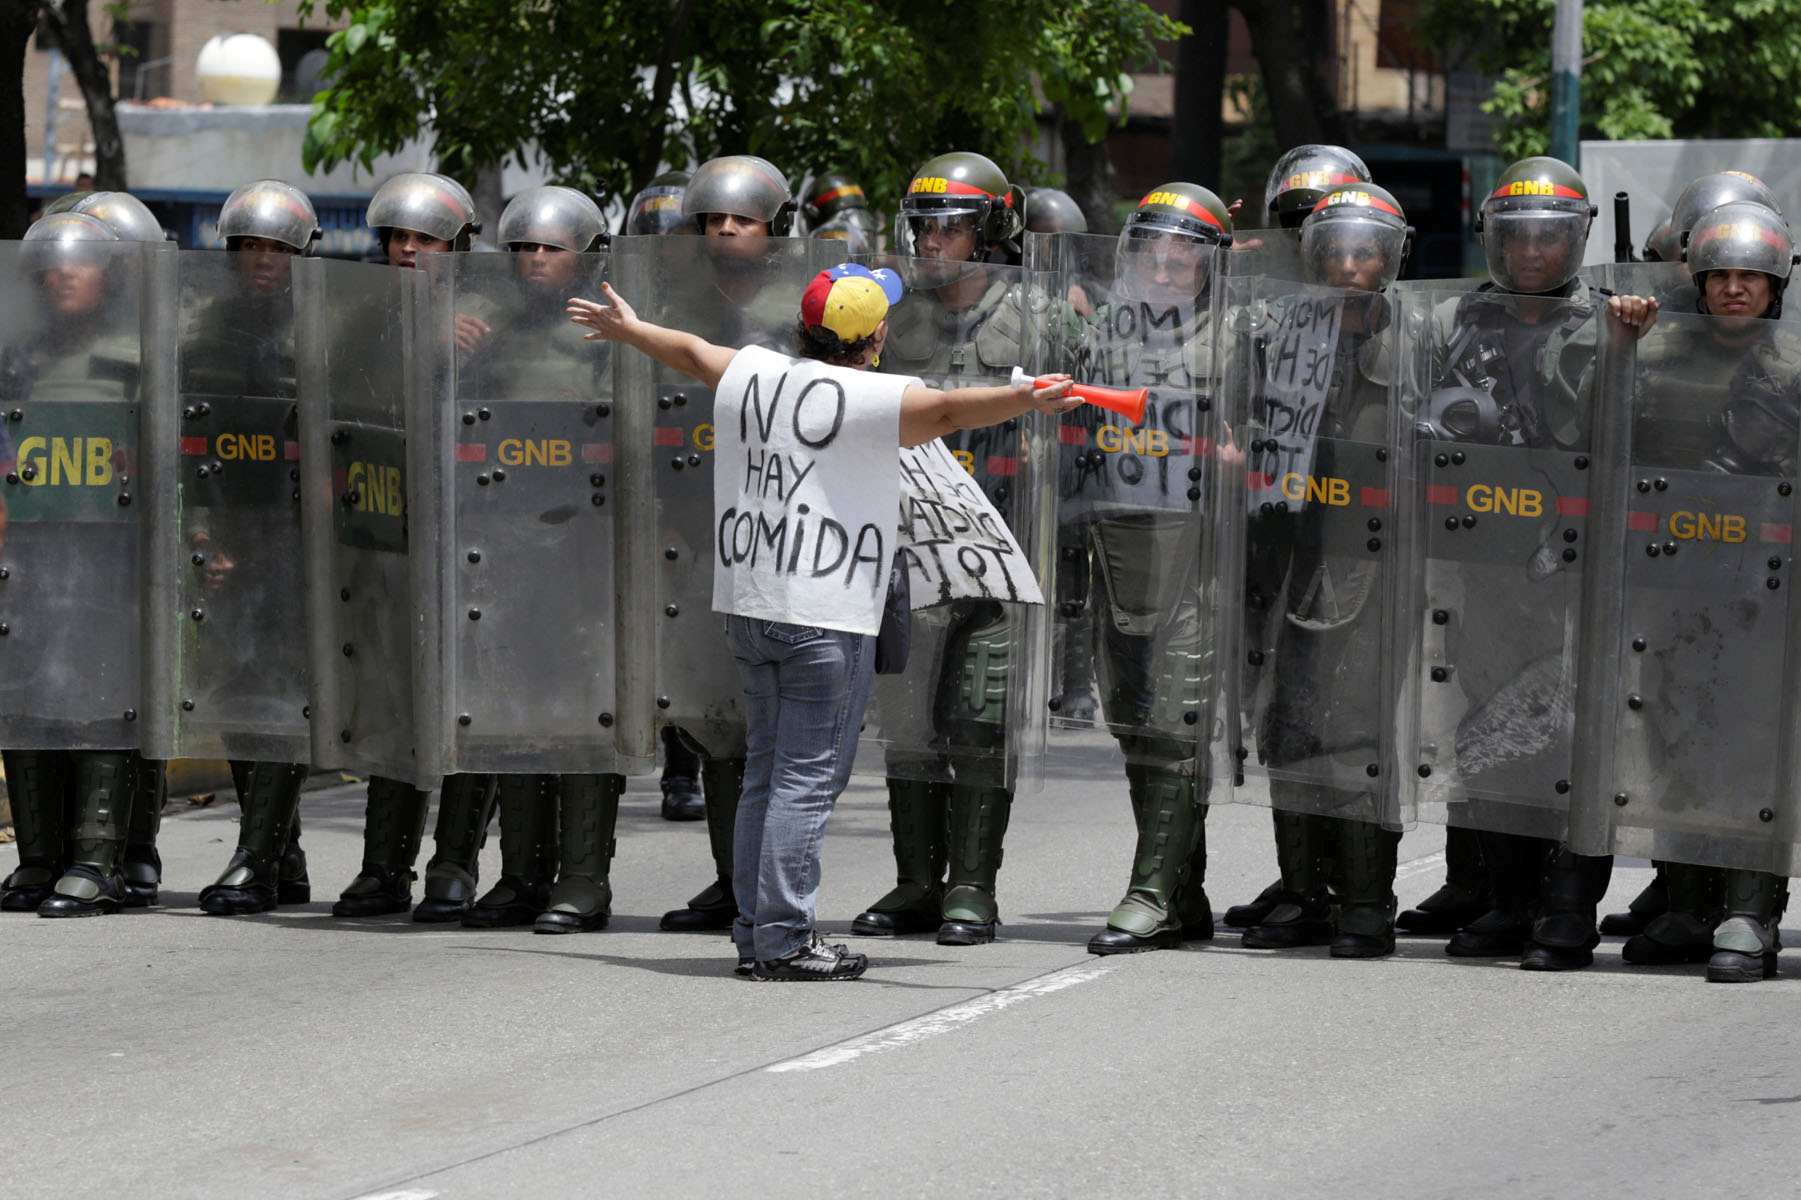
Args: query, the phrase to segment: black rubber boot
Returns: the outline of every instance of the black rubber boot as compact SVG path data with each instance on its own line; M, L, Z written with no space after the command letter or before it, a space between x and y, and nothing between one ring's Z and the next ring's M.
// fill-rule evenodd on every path
M1707 978L1708 982L1731 983L1753 982L1776 977L1778 971L1777 960L1780 947L1779 923L1787 902L1787 879L1772 874L1741 870L1725 871L1726 917L1713 934L1714 953L1708 961Z
M1714 932L1722 920L1725 901L1725 871L1716 868L1673 862L1661 865L1658 882L1647 888L1641 896L1656 888L1665 910L1648 920L1643 931L1628 938L1621 949L1622 960L1633 965L1670 965L1707 962L1712 958Z
M616 850L615 833L619 799L625 787L625 777L614 774L571 774L558 777L557 791L561 826L559 876L550 894L548 907L533 922L535 934L560 934L599 930L608 924L612 896L609 878L610 864Z
M71 828L71 866L58 878L51 895L42 901L37 910L39 917L60 918L84 917L115 913L124 906L126 891L120 868L134 794L135 779L132 752L73 751L75 798Z
M1337 850L1334 856L1338 901L1335 919L1335 933L1328 953L1335 958L1375 958L1392 954L1395 949L1395 923L1396 899L1394 889L1400 833L1363 820L1335 821Z
M1247 929L1242 938L1243 947L1254 949L1286 949L1327 944L1333 934L1327 897L1323 845L1326 819L1315 815L1273 809L1278 862L1283 888L1278 902L1264 921Z
M1265 920L1280 901L1283 890L1282 879L1278 879L1270 884L1250 903L1229 906L1222 919L1225 925L1236 928L1244 928L1258 924Z
M413 921L423 923L458 922L475 902L479 873L479 858L495 808L496 784L493 774L458 774L445 777L440 790L438 819L434 834L435 851L425 870L423 896L413 910Z
M221 878L200 892L199 905L204 912L215 915L254 914L274 909L280 901L279 889L280 863L292 833L301 786L306 776L306 767L286 763L249 761L233 764L234 783L239 788L241 811L238 846Z
M406 782L373 775L369 780L362 869L331 909L334 917L362 917L404 913L411 908L412 867L417 858L431 792L416 788Z
M56 881L68 866L65 834L68 822L68 797L73 785L69 772L72 764L66 752L6 750L3 754L18 854L18 866L0 885L0 911L33 912L51 895Z
M1477 831L1459 826L1447 826L1445 833L1446 877L1443 885L1414 908L1401 912L1395 919L1395 928L1406 933L1424 935L1449 935L1484 915L1492 906L1492 895L1482 857L1481 836Z
M300 843L301 825L297 804L288 838L280 860L277 898L280 905L299 905L309 903L311 898L310 879L306 854ZM302 787L309 772L307 764L291 764L299 773Z
M1599 929L1603 935L1629 937L1643 933L1652 920L1671 909L1666 863L1654 862L1655 871L1652 881L1628 904L1627 912L1607 914L1600 922Z
M664 769L659 783L662 795L661 814L663 819L673 821L695 821L705 818L705 804L699 777L700 757L688 747L675 727L666 725L660 733L664 752Z
M131 765L133 792L129 822L121 866L125 887L124 906L130 908L149 907L157 903L162 873L162 865L156 842L166 798L166 763L133 754Z
M1548 840L1517 835L1485 832L1481 833L1481 847L1493 897L1493 908L1455 933L1446 946L1446 954L1456 957L1511 957L1523 954L1531 931L1532 916L1546 859L1556 846Z
M1128 891L1109 916L1107 927L1090 939L1087 949L1097 955L1133 953L1180 947L1186 935L1182 902L1192 894L1189 913L1196 922L1197 937L1212 935L1210 907L1203 918L1198 909L1207 905L1203 883L1205 866L1204 821L1206 806L1198 801L1194 777L1128 760L1125 770L1139 829ZM1200 877L1194 877L1198 853Z
M1003 856L1003 843L1010 816L1012 793L1003 787L953 783L950 789L948 823L949 833L946 887L943 900L943 917L936 940L939 945L969 946L993 942L999 922L996 883Z
M662 930L689 932L729 929L738 914L732 885L734 829L739 798L742 791L745 764L742 758L713 759L703 757L701 770L710 847L717 873L715 882L690 899L685 907L664 913L660 923Z
M852 933L864 936L889 936L937 930L943 921L944 878L947 862L949 784L891 778L887 782L891 832L896 869L896 886L853 920Z
M1612 856L1579 856L1560 844L1548 857L1542 879L1538 912L1520 964L1523 970L1562 971L1585 968L1593 963L1593 948L1599 944L1597 905L1605 895L1611 875Z
M550 906L549 894L560 864L558 793L555 776L540 774L507 774L498 776L496 799L500 830L501 877L461 918L462 925L472 928L494 928L529 925Z

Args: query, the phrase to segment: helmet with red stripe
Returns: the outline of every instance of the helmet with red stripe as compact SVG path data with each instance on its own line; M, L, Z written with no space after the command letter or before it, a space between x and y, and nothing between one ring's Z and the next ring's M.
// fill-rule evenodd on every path
M1267 184L1265 202L1269 220L1282 228L1298 228L1327 192L1341 185L1369 181L1372 175L1362 159L1350 150L1334 145L1308 144L1291 149L1278 160Z
M1734 169L1699 176L1685 187L1673 206L1670 224L1679 251L1701 217L1724 204L1744 201L1759 204L1773 211L1780 212L1778 203L1767 185L1752 175Z
M854 226L868 233L876 232L877 222L870 210L864 189L845 173L827 170L813 179L805 187L799 211L804 232L813 235L829 224Z
M1190 301L1207 289L1215 248L1232 244L1232 221L1223 202L1211 191L1194 183L1174 182L1160 186L1143 196L1119 235L1116 258L1119 282L1126 293L1140 299Z
M1794 239L1784 218L1775 210L1754 201L1736 201L1717 207L1697 220L1690 232L1682 255L1701 294L1699 309L1707 313L1706 286L1709 272L1731 270L1762 273L1770 278L1772 304L1761 316L1780 317L1782 295L1796 260Z
M929 235L946 232L975 233L974 245L967 258L971 261L981 261L1001 243L1017 237L1024 228L1024 194L1020 188L1010 185L1000 167L984 155L971 152L955 152L935 157L920 167L909 183L896 224L896 249L904 256L925 258L938 257L923 244Z
M1396 280L1409 250L1413 232L1397 199L1383 188L1368 182L1337 186L1323 194L1301 227L1302 260L1306 278L1310 283L1375 291L1384 290Z
M1582 177L1566 162L1541 155L1521 160L1506 168L1478 211L1475 226L1483 244L1492 280L1504 289L1524 295L1562 292L1579 270L1595 210Z

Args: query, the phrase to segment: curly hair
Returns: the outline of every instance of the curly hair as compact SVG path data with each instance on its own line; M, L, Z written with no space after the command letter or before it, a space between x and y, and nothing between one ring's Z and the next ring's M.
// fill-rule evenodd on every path
M860 366L863 353L875 343L875 333L853 341L844 341L836 333L822 326L810 326L802 319L798 319L795 332L796 353L799 357L821 361L831 365Z

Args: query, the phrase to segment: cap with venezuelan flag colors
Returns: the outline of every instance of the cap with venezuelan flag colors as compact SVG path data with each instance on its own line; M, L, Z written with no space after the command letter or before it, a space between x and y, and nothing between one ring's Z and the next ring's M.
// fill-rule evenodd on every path
M895 271L887 269L872 270L857 264L845 263L824 270L815 276L803 293L800 314L803 325L810 331L825 330L845 344L858 342L872 335L886 316L891 305L899 300L903 293L902 281Z

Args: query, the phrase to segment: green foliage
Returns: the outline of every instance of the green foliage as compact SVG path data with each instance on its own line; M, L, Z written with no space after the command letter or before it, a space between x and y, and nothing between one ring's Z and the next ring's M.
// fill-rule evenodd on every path
M841 169L858 178L873 198L897 195L919 162L950 149L978 149L1029 183L1043 169L1020 150L1043 103L1054 103L1097 139L1123 103L1123 73L1154 57L1154 42L1184 31L1137 0L592 0L579 4L540 0L302 0L302 12L349 23L329 42L331 89L317 96L306 148L307 165L370 161L429 127L445 171L465 176L480 165L525 157L533 145L554 176L611 196L628 196L665 165L686 166L721 153L755 153L778 163L796 183L806 170Z
M1585 4L1581 95L1583 136L1614 139L1772 137L1792 135L1801 125L1801 28L1792 0L1590 0ZM1470 49L1469 65L1501 75L1485 108L1499 118L1497 140L1504 159L1545 153L1549 142L1550 46L1555 0L1427 0L1422 23L1428 41L1447 50Z

